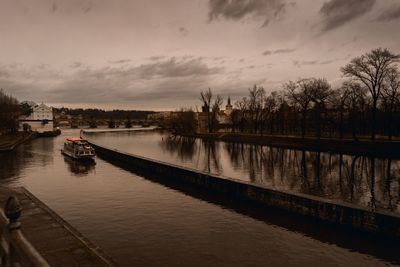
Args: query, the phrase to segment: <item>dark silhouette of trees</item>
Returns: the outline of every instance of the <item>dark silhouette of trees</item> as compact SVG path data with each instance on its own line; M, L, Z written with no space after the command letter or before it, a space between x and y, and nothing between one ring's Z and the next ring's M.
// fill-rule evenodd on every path
M107 123L108 123L108 128L115 128L116 127L116 123L114 119L112 118L110 118Z
M257 87L257 85L253 85L255 86L251 89L249 89L248 109L251 115L250 117L253 130L254 133L257 133L260 127L260 122L261 122L264 103L265 97L265 91L263 87Z
M128 116L125 122L125 128L132 128L132 121L130 117L131 116Z
M306 137L307 136L319 138L347 138L351 137L355 140L369 136L374 141L377 134L391 140L400 135L400 74L397 65L400 57L385 49L380 48L353 59L341 70L347 79L334 88L326 79L312 77L295 81L290 81L284 84L282 90L268 92L262 86L255 85L248 90L248 95L236 101L234 109L231 114L232 132L239 131L243 133L266 134L264 133ZM213 99L213 93L209 89L200 93L203 104L202 110L207 113L208 121L208 131L211 132L217 129L216 117L222 104L222 98Z
M6 94L3 90L4 89L0 89L0 134L11 132L16 132L18 129L18 117L20 113L20 107L16 98Z
M220 111L223 101L222 97L219 95L217 95L211 108L211 130L212 132L216 130L217 130L218 126L218 119L217 121L218 112Z
M89 122L89 127L92 128L97 128L97 124L96 119L92 116L91 115Z
M192 109L188 109L188 110L182 108L179 112L174 112L174 114L171 118L171 128L174 133L179 134L191 134L195 133L196 128L195 121L195 114L193 110Z
M242 99L235 102L235 106L237 111L238 111L237 120L238 125L239 123L240 132L244 132L245 128L246 117L246 112L248 105L248 101L246 97L243 97Z
M331 103L333 108L335 106L338 114L338 125L339 137L342 139L344 136L344 120L346 104L348 100L349 92L346 85L344 84L337 90L332 92Z
M378 102L381 95L381 92L384 82L395 62L399 60L400 56L393 54L387 49L378 48L359 57L352 59L350 63L341 69L341 70L346 77L352 78L361 83L368 89L372 99L371 116L371 139L375 141L376 131L376 118Z
M32 108L28 103L24 102L25 103L21 103L20 106L21 114L25 116L29 116L32 112L33 110Z
M328 98L331 94L331 87L329 83L328 83L326 79L311 79L310 82L311 83L311 87L309 91L309 96L315 107L316 115L316 130L317 138L321 138L321 126L322 122L321 119L321 115L324 110L326 106L326 102Z
M343 84L348 92L348 99L346 104L349 109L349 116L351 120L350 124L351 126L351 132L354 140L357 140L357 130L363 134L363 123L364 125L363 119L368 111L368 107L369 105L367 97L367 90L358 83L348 82Z
M132 110L121 110L117 109L113 110L93 109L92 108L88 109L84 109L80 108L74 109L68 108L62 107L64 108L53 108L55 113L61 113L63 110L66 114L74 116L80 115L87 120L95 119L98 120L107 120L111 117L117 120L125 120L128 116L132 120L142 120L146 119L147 115L155 113L154 111Z
M264 97L264 105L262 114L261 133L262 135L264 126L269 126L269 133L272 135L274 132L274 126L275 122L274 120L276 111L278 106L279 100L278 92L274 91L269 95Z
M208 132L210 133L216 130L217 126L218 126L217 117L218 113L220 110L223 100L221 96L217 95L213 103L213 94L210 88L209 89L204 91L200 92L200 100L201 100L203 104L202 108L202 112L206 112L207 116Z
M387 116L386 117L387 133L389 140L392 140L392 136L393 134L392 130L393 126L393 118L394 114L397 110L400 103L400 76L399 72L396 67L389 70L389 71L385 79L385 83L383 84L382 91L382 103L385 112Z
M287 97L294 107L299 109L301 116L301 137L304 138L306 133L306 123L308 112L312 102L312 95L311 97L313 83L313 79L301 79L296 82L290 81L284 85L284 87L287 93Z
M201 100L203 104L202 108L202 112L206 112L207 114L207 118L208 132L211 133L212 131L212 122L210 110L211 104L212 99L213 95L210 88L207 88L209 89L201 92L200 93L200 100Z

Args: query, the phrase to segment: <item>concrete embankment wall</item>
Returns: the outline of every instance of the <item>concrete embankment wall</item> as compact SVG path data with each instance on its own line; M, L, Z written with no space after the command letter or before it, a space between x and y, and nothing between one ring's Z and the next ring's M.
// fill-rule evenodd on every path
M349 204L342 203L304 194L278 191L268 187L234 179L213 175L195 170L162 162L118 151L114 149L108 148L92 143L96 150L96 153L107 159L116 160L120 162L142 171L156 174L169 180L173 180L176 182L190 184L206 190L210 190L234 197L248 200L259 203L266 206L279 208L293 213L306 216L341 225L350 226L356 229L392 236L400 237L400 216L391 213L381 212L372 212L364 208Z

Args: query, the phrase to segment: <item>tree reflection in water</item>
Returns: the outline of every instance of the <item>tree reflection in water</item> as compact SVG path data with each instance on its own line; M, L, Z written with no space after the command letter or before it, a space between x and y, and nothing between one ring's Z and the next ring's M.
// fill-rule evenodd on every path
M274 187L281 190L288 190L346 201L367 207L372 210L384 208L393 211L400 212L399 202L400 190L399 184L400 180L400 160L392 159L372 158L364 156L357 156L320 152L315 152L236 143L229 143L183 137L170 136L162 140L160 145L164 151L184 162L189 162L188 166L204 171L220 175L230 176L236 178Z
M180 163L191 162L195 162L195 165L202 171L211 173L222 174L222 168L220 164L220 156L221 154L219 150L220 146L215 141L211 140L201 140L194 138L170 135L162 139L160 143L161 148L164 152L168 152L172 157L175 157L181 161Z
M35 160L35 164L40 164L43 168L53 161L53 156L47 152L53 150L54 144L52 140L42 139L37 139L32 142L27 142L20 145L12 152L0 153L0 160L1 164L0 169L0 181L4 181L6 180L20 175L22 169L30 166L33 162L33 157Z

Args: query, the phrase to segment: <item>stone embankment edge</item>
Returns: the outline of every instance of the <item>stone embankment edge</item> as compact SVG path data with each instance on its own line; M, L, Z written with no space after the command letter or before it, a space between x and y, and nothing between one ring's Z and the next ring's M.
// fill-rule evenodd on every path
M36 132L31 132L29 135L18 140L14 143L3 147L0 147L0 152L7 152L12 151L19 145L23 143L31 140L35 138L36 138L37 134Z
M69 232L97 257L101 259L103 266L114 267L119 265L108 255L99 247L95 245L87 238L77 230L50 208L43 202L34 195L27 189L25 187L21 187L21 189L27 197L31 199L34 203L38 204L44 210Z
M90 141L98 154L111 159L119 161L135 168L162 176L167 179L189 184L231 196L256 202L265 206L279 208L295 214L301 215L339 225L348 226L360 230L392 237L400 237L400 216L391 212L381 211L371 211L365 208L351 204L300 193L280 191L263 185L258 185L248 182L222 176L218 176L192 169L163 162L131 154L118 151L118 150L101 146Z

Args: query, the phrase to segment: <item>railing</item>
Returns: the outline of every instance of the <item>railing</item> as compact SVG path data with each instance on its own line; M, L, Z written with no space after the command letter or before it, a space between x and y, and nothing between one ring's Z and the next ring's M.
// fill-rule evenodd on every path
M48 267L49 265L46 261L25 237L20 228L22 224L18 221L22 211L22 208L18 200L15 196L11 196L7 199L4 210L0 209L0 226L1 230L0 237L0 267L21 267L26 266L39 267Z

